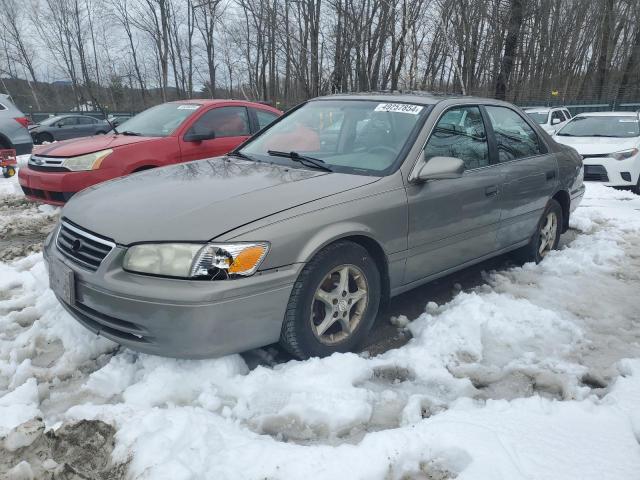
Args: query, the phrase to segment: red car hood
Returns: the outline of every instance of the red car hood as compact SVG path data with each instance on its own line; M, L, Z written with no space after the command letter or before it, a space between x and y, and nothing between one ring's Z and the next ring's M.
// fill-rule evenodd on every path
M33 149L33 154L46 156L61 157L68 157L81 155L103 150L131 144L149 141L158 139L155 137L150 137L132 136L107 134L74 139L38 146Z

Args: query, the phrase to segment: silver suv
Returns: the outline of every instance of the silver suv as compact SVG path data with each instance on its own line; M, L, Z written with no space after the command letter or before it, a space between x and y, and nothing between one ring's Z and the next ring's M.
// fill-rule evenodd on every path
M28 121L24 114L13 104L9 96L5 94L0 94L0 149L15 149L18 155L30 154L33 146L31 137L27 128Z

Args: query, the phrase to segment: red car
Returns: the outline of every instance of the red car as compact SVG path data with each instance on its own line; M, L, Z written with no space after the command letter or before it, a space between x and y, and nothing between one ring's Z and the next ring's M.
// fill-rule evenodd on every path
M213 157L227 153L282 114L279 110L266 105L246 101L226 100L189 100L165 103L146 110L117 127L117 131L108 134L59 142L35 148L27 166L19 169L19 182L26 196L30 199L61 206L78 191L101 182L142 170L177 163Z

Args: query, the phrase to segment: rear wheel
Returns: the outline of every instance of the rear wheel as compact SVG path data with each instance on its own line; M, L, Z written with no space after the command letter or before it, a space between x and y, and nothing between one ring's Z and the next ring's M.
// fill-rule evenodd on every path
M34 143L40 145L44 143L52 143L54 140L53 136L49 133L45 132L41 133L37 133L34 138Z
M540 263L549 252L557 248L561 233L561 229L563 224L563 213L560 204L554 199L550 199L537 226L536 232L531 239L530 243L519 251L519 256L523 262L531 262Z
M4 168L2 173L4 178L9 178L14 176L16 172L15 168L13 166L9 166L9 167Z
M280 342L291 354L301 359L313 356L326 356L336 352L346 352L354 349L365 339L372 326L378 311L381 291L380 274L374 260L365 248L352 242L339 241L320 251L304 268L294 285L286 311L281 334Z

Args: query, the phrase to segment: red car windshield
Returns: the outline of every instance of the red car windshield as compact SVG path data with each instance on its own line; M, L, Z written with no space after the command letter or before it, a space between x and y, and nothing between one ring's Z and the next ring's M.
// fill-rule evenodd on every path
M148 109L120 124L117 128L118 132L150 137L165 137L172 134L185 120L199 109L201 105L190 103L166 103Z

